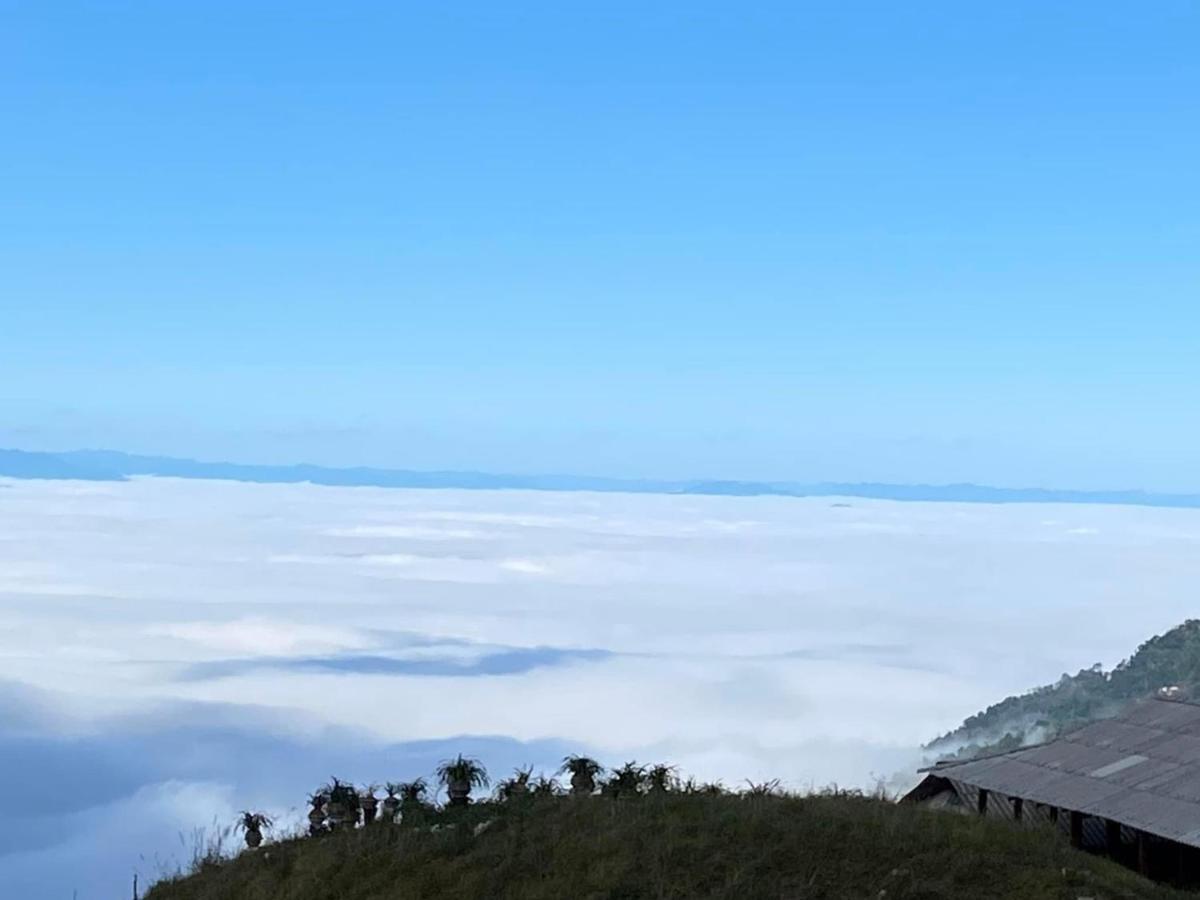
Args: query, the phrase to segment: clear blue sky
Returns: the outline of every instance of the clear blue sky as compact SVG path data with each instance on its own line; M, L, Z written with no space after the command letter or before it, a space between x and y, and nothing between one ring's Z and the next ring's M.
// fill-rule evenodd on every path
M40 448L94 446L236 460L657 476L979 482L1077 487L1200 488L1200 352L1200 4L1193 2L908 2L664 3L58 2L0 2L0 445Z

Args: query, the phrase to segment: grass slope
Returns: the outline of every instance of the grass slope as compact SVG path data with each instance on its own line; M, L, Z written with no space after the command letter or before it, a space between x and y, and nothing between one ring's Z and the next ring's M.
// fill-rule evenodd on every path
M1071 900L1078 898L1179 898L1187 896L1149 883L1115 864L1072 850L1052 834L1004 823L847 796L785 797L712 796L675 793L624 800L547 798L503 805L488 803L435 815L435 820L452 825L438 830L375 823L367 828L319 837L287 840L154 886L144 900L475 900L481 898L536 900L680 900L698 898L797 900L801 898L877 898L918 900L1009 898ZM476 836L473 826L490 818L493 824Z

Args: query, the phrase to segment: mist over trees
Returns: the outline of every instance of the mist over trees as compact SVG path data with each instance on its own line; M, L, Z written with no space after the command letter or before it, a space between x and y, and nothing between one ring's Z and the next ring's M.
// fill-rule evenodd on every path
M1015 749L1024 745L1050 739L1089 722L1115 714L1125 703L1171 687L1181 696L1200 696L1200 619L1191 619L1163 634L1143 642L1134 654L1106 672L1099 662L1073 675L1064 673L1055 684L1038 687L1022 695L1011 696L966 719L960 727L930 742L926 749L957 758Z

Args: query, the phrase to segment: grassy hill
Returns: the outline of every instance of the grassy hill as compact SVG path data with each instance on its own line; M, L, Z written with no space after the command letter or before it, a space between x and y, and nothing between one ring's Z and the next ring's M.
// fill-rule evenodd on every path
M672 792L623 799L551 797L487 803L435 813L418 827L377 822L363 828L269 844L231 860L200 862L197 872L154 885L144 900L502 900L636 900L859 898L925 900L1007 898L1074 900L1081 898L1180 898L1187 896L1150 883L1108 861L1077 852L1046 833L1013 825L848 795L797 797Z
M855 795L789 796L763 790L739 794L686 789L674 780L675 790L646 793L646 781L631 796L572 798L551 793L477 803L464 809L424 809L417 825L373 823L367 827L280 841L229 860L216 854L198 860L191 873L155 884L145 900L552 900L635 900L854 898L944 900L951 898L1063 898L1161 898L1191 896L1153 885L1113 863L1072 850L1054 835L1002 822L936 812ZM1193 620L1143 643L1131 657L1106 673L1099 665L987 708L929 747L963 755L1044 739L1116 711L1126 702L1171 684L1200 697L1200 620Z
M965 720L959 728L931 742L928 749L967 757L982 752L1013 749L1029 742L1049 739L1094 720L1112 715L1128 701L1150 695L1165 686L1175 685L1191 696L1200 697L1200 620L1189 620L1174 629L1145 641L1133 655L1107 672L1098 664L1073 676L1064 674L1056 684L1039 687L1021 695L1010 697Z

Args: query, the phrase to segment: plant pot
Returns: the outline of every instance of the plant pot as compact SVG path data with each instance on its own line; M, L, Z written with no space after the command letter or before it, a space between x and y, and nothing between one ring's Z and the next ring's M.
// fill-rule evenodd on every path
M253 849L257 849L261 844L263 840L263 835L260 829L256 828L246 828L244 836L245 842L248 848Z
M369 824L375 821L378 808L378 800L374 796L367 795L360 797L360 807L364 824Z
M394 797L387 797L382 802L381 806L382 816L382 820L389 823L394 823L399 812L400 808L400 802L398 798Z
M330 802L327 806L327 812L330 825L332 829L339 829L354 823L349 808L344 803L338 802Z
M310 835L315 835L321 833L324 829L326 815L323 807L313 807L308 814L309 828Z
M450 806L464 806L468 805L471 786L470 782L466 780L456 780L448 783L447 788Z
M582 773L577 773L571 776L571 787L573 796L590 796L595 791L595 781L593 776Z
M401 803L400 822L405 825L418 825L424 821L426 809L421 802L413 801L409 801Z

